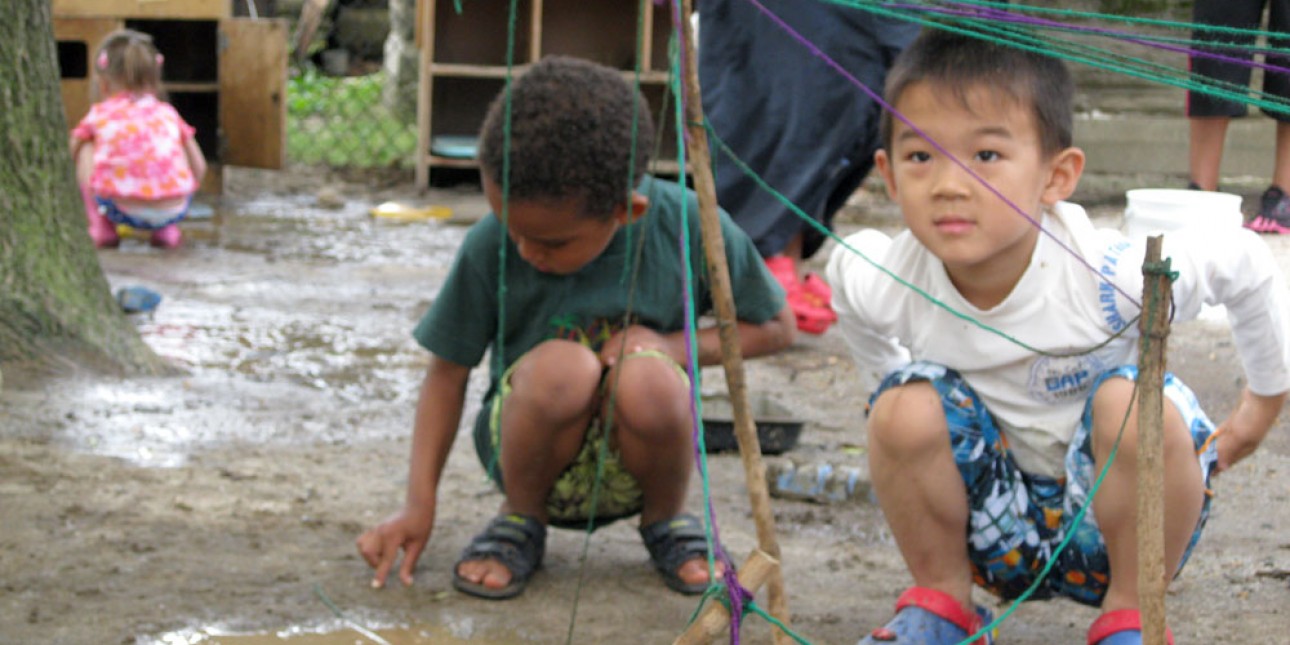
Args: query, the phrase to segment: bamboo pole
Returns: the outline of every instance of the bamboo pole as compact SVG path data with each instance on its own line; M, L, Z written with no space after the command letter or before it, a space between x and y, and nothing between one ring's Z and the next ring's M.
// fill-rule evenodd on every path
M678 638L674 641L674 645L697 645L709 643L722 633L729 627L730 613L724 604L712 602L704 610ZM779 562L759 549L754 549L738 571L738 579L741 585L754 595L757 591L779 567Z
M682 0L680 17L683 58L682 62L688 159L699 201L702 235L722 349L723 363L735 420L735 432L745 472L746 484L757 534L759 548L778 562L780 555L760 447L748 401L742 355L738 341L735 310L723 239L721 234L710 155L705 129L697 69L696 46L689 17L693 11L693 0ZM768 582L769 613L788 627L790 618L781 568L775 567ZM777 627L773 632L774 641L779 645L791 642Z
M1138 407L1137 466L1137 504L1138 596L1143 643L1147 645L1164 645L1166 641L1165 593L1168 579L1165 569L1164 546L1163 404L1162 393L1166 344L1171 306L1171 286L1169 277L1161 265L1161 235L1148 238L1143 268L1144 284L1142 300L1145 311L1139 321L1140 339L1139 372L1137 386Z

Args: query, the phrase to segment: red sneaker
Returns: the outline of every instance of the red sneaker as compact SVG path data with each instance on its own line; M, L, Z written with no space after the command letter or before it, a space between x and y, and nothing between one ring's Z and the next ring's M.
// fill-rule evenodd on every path
M784 255L777 255L765 259L767 267L786 292L786 299L795 316L797 328L804 332L817 335L822 334L838 319L831 307L831 289L817 276L813 274L808 275L805 281L799 280L794 260Z

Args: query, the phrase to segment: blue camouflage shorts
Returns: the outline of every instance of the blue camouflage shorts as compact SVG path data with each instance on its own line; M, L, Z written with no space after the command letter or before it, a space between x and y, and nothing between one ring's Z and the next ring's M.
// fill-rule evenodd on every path
M1086 513L1077 527L1073 520L1090 501L1089 491L1098 474L1092 451L1092 396L1106 379L1116 377L1136 380L1136 366L1122 366L1104 372L1094 382L1065 459L1066 476L1061 480L1020 471L989 411L960 374L944 366L916 361L889 374L871 396L870 405L887 389L919 381L932 383L943 401L954 458L965 483L969 499L969 555L976 584L1004 599L1016 599L1030 586L1069 533L1076 532L1030 600L1064 596L1084 604L1099 606L1109 583L1109 559L1093 513ZM1190 389L1172 374L1164 375L1164 396L1175 406L1190 429L1207 490L1217 462L1216 441L1209 441L1215 430ZM1210 510L1211 498L1207 491L1198 523L1178 569L1184 564L1199 539Z

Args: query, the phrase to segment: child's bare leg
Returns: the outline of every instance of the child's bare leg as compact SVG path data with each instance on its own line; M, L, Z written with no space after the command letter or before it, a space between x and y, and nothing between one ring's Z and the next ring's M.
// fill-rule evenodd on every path
M1104 612L1138 607L1136 519L1137 505L1137 405L1124 418L1133 394L1134 383L1120 378L1106 380L1093 399L1093 451L1099 472L1108 457L1123 423L1125 428L1115 460L1093 500L1093 510L1107 547L1111 576L1102 607ZM1171 578L1179 565L1199 519L1204 499L1204 485L1191 436L1176 408L1167 399L1164 406L1165 534L1165 559L1166 575Z
M615 435L623 467L638 481L643 497L643 507L640 519L641 527L682 513L693 467L693 452L691 436L693 425L690 409L690 395L686 384L670 361L640 355L625 360L607 376L607 383L613 393L604 403L606 412L613 405ZM684 563L676 572L685 583L699 583L708 581L706 560L695 558Z
M868 422L869 460L873 489L905 562L917 585L942 591L958 599L966 611L971 612L971 569L965 539L969 516L967 491L954 460L941 398L934 386L926 382L916 382L887 390L874 402Z
M1220 175L1221 161L1223 155L1225 138L1230 120L1225 117L1197 117L1189 119L1190 134L1189 139L1189 163L1191 180L1204 190L1217 190Z
M511 372L511 392L505 398L501 419L500 467L507 497L501 511L531 516L545 523L547 519L546 500L555 481L576 456L583 442L586 429L594 412L602 366L595 354L579 343L554 339L539 345L525 355ZM510 583L511 572L495 559L462 562L458 569L459 575L467 580L499 589Z

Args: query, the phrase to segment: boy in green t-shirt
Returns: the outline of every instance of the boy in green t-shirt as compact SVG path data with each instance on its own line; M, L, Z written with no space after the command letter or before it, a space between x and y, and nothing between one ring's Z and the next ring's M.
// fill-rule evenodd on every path
M693 192L644 176L653 129L643 97L616 71L577 59L549 56L512 82L509 125L505 92L494 99L481 132L480 160L483 189L493 212L469 231L440 293L413 334L432 354L416 412L407 497L404 508L358 538L358 550L376 571L372 586L382 587L402 548L401 580L407 585L433 528L438 484L459 424L470 370L491 350L491 381L474 428L475 451L506 497L498 514L466 547L454 569L453 586L466 593L495 600L518 595L543 559L547 524L569 527L599 526L639 512L642 538L667 586L683 593L700 593L708 586L707 547L701 522L682 510L694 456L685 328L688 308L700 314L712 306ZM776 351L791 344L795 322L781 292L746 236L723 213L721 220L743 354L752 357ZM700 365L721 360L716 328L697 330L694 348ZM601 452L607 455L596 509L590 505ZM694 277L692 301L684 301L685 258Z

